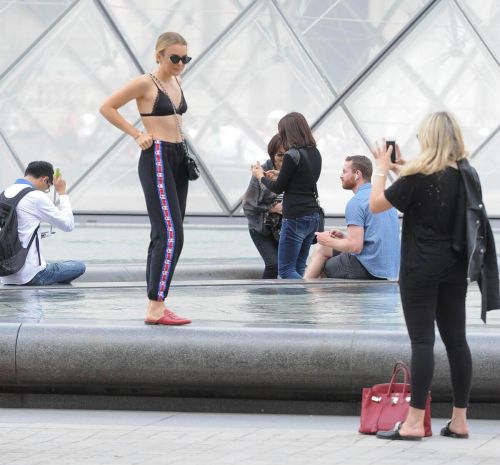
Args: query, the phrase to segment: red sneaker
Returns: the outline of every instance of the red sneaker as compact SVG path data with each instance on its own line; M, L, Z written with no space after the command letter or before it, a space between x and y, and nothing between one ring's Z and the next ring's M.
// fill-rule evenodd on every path
M156 320L145 320L144 323L152 325L180 325L191 324L192 320L176 315L173 311L166 309L164 311L164 315L160 318Z

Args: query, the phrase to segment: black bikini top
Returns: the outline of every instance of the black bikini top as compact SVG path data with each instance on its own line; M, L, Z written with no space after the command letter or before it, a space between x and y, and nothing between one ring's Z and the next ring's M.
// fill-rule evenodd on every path
M181 115L187 111L187 104L184 95L179 85L181 92L181 100L178 108L176 108L174 113L173 104L169 97L160 88L152 76L152 80L158 90L157 94L151 113L140 113L141 116L159 116L174 115L176 111L176 113ZM178 82L176 78L177 84Z

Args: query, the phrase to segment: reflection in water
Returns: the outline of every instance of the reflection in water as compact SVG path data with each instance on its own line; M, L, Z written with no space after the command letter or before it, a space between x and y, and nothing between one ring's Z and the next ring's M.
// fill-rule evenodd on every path
M403 329L404 325L397 284L392 282L344 282L325 280L318 283L258 283L240 283L233 285L173 285L168 297L168 306L174 310L193 319L194 325L210 323L256 325L275 324L280 325L309 324L340 328L377 327ZM67 286L63 288L49 287L34 289L0 286L0 321L62 320L84 320L109 324L113 322L127 321L142 324L145 308L145 286L131 286L88 288ZM480 321L480 296L477 285L470 285L467 298L467 318L469 326L479 326L487 330L500 327L500 312L489 312L487 328Z
M43 318L44 314L44 300L41 298L40 293L32 289L26 289L22 292L17 292L16 295L17 299L13 302L10 302L13 315L19 317L24 320L34 319L39 320Z
M290 286L278 285L279 286L254 287L250 287L245 290L247 299L244 303L246 311L255 316L257 321L262 321L276 323L287 323L306 324L315 323L316 319L314 301L314 295L311 289L307 287L299 285Z
M368 282L359 283L349 282L344 283L330 282L325 284L309 285L294 284L277 286L251 287L246 289L247 300L244 304L247 312L254 314L259 319L269 322L283 322L299 324L322 324L327 323L355 324L377 323L402 324L398 285L394 283Z
M69 285L64 289L39 288L35 289L18 287L17 289L5 286L0 290L0 317L5 318L28 321L33 320L41 320L47 318L58 318L67 316L68 313L73 314L81 301L85 299L86 295L83 289L76 289Z

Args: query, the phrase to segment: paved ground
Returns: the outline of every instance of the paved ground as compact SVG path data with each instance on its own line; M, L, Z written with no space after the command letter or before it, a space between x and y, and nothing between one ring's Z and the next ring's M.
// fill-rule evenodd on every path
M228 465L335 464L363 465L367 464L401 465L413 463L420 465L438 465L448 463L470 465L497 465L500 461L500 421L474 420L470 422L472 434L470 440L459 440L435 436L419 442L385 441L356 433L359 419L352 417L272 415L214 414L150 412L1 409L0 410L0 465L107 465L116 464L125 465L142 464L153 465L177 464ZM445 420L437 419L433 421L436 433Z

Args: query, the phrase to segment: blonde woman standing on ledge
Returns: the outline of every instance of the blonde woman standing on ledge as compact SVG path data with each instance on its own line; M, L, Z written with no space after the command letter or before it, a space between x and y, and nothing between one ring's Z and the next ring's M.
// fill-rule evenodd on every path
M461 131L454 117L448 112L437 112L430 115L424 120L418 132L420 154L405 165L397 148L397 163L392 163L390 158L391 148L379 147L373 153L377 163L370 199L370 209L374 214L395 207L404 213L402 232L401 261L399 284L403 311L411 345L411 398L409 412L404 422L396 424L393 430L377 432L377 438L394 440L420 440L424 435L424 419L426 399L432 382L434 362L435 321L447 351L453 394L453 416L441 430L441 435L453 438L466 439L469 435L466 416L472 380L472 359L466 336L466 297L468 281L478 281L483 296L481 317L486 322L486 311L500 308L498 272L494 239L481 197L481 187L477 173L467 160ZM385 184L390 169L401 177L385 190Z
M140 181L143 189L151 226L151 241L148 249L146 274L148 303L145 324L180 325L191 323L191 320L178 316L164 305L172 277L183 246L183 221L185 213L188 187L187 157L182 142L182 114L187 111L187 104L182 91L179 77L185 66L192 59L187 54L187 42L179 33L167 32L160 35L156 44L156 62L159 66L154 72L139 76L126 84L105 100L100 109L101 114L111 123L132 138L142 150L138 168ZM146 132L140 131L120 114L119 109L131 100L135 100Z

